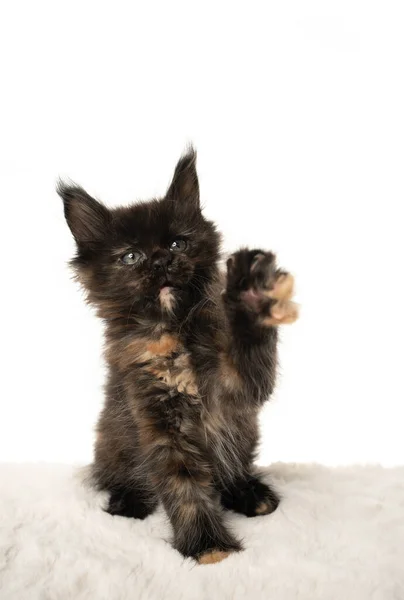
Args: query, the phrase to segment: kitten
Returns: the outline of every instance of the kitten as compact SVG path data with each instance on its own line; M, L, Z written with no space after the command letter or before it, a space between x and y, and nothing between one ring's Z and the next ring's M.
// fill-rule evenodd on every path
M105 405L98 422L93 475L97 488L110 491L108 513L143 519L153 512L160 500L168 514L174 533L174 546L184 557L192 557L201 563L216 562L241 549L241 544L226 525L224 508L250 516L269 514L276 509L279 499L273 488L262 482L253 465L258 438L258 412L274 388L276 363L277 325L294 321L297 316L296 305L290 301L293 291L293 277L276 267L274 254L265 251L242 249L231 256L227 263L227 277L218 268L220 237L214 225L201 214L195 152L192 148L178 162L172 182L164 198L123 208L108 209L81 188L60 183L57 190L63 200L65 216L77 244L77 253L72 263L78 278L105 325L106 359L109 368Z

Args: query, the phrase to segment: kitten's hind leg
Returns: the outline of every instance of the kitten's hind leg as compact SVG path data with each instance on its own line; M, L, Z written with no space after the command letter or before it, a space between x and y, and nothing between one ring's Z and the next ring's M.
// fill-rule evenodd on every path
M251 475L244 478L236 480L228 485L226 489L222 491L221 497L222 505L226 508L250 517L269 514L275 511L278 505L280 500L274 489L267 484L262 482L258 476Z
M112 490L108 506L106 510L109 514L139 519L143 520L148 516L153 513L157 506L157 499L154 495L122 486L123 487L117 487Z

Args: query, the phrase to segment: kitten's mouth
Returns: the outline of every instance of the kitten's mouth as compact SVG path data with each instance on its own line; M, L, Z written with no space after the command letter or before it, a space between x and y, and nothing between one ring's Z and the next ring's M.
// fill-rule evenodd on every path
M178 291L178 287L173 285L171 281L166 280L160 287L158 297L162 309L170 313L172 312L176 304L177 300L177 294L174 292Z
M179 286L174 284L172 281L167 280L163 282L159 287L160 292L166 291L164 292L172 291L180 289L180 287Z
M161 303L165 303L172 300L174 296L178 289L172 282L167 280L160 284L158 290L158 298Z
M171 296L171 295L174 290L172 286L169 286L165 285L159 288L159 298L161 299L165 297Z

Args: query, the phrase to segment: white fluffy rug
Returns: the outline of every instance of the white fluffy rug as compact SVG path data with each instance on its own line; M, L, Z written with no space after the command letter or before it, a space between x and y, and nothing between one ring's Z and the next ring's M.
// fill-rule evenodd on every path
M165 600L195 599L308 600L404 600L404 468L358 467L331 469L319 466L277 464L270 468L271 477L284 497L281 505L273 515L249 519L232 514L231 525L244 540L246 550L215 565L196 565L190 560L185 560L169 546L170 530L163 513L159 512L143 521L109 516L100 509L105 499L82 485L82 471L70 467L51 465L2 465L0 471L0 600Z

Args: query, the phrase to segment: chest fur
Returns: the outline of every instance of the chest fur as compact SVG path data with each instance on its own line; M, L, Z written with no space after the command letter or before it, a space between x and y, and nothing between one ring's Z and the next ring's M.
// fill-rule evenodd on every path
M178 335L165 332L158 337L149 338L145 337L139 337L112 344L107 351L107 360L116 366L124 373L129 374L136 373L149 378L151 383L157 383L179 393L198 397L198 386L189 351L185 347Z
M145 357L147 362L145 369L170 388L176 390L180 393L194 396L198 396L198 387L196 377L192 366L190 353L184 347L176 335L164 334L158 341L148 344L146 348Z

